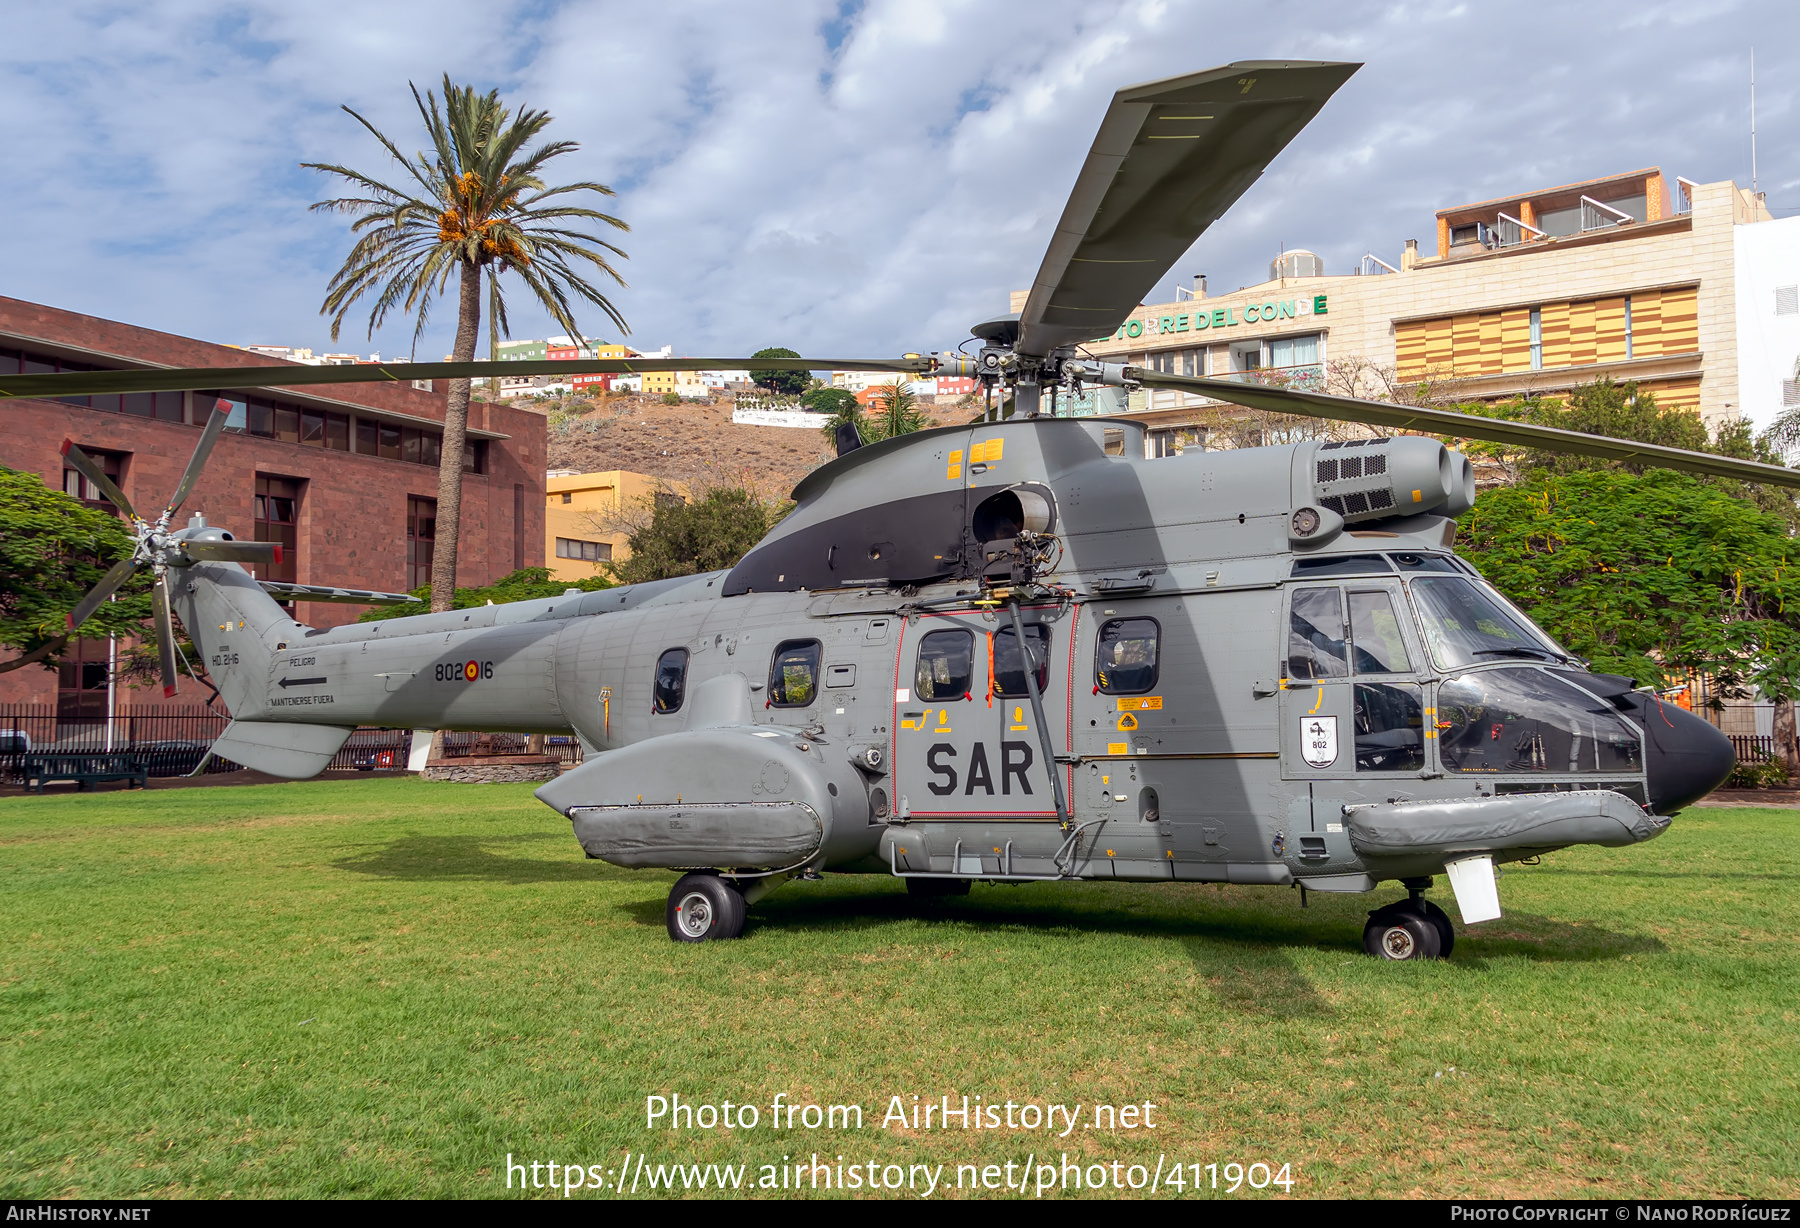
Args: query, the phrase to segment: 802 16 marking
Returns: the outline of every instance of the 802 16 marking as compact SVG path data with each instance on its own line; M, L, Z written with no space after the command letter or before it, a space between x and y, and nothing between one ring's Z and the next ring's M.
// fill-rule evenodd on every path
M479 661L472 660L465 662L440 663L435 668L435 682L472 682L493 677L494 665L492 661Z

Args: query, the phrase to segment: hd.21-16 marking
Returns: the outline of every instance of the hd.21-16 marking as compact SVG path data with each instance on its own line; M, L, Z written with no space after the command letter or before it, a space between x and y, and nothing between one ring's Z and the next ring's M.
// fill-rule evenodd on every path
M493 677L494 665L492 661L479 661L472 660L462 663L441 663L435 667L435 682L472 682Z

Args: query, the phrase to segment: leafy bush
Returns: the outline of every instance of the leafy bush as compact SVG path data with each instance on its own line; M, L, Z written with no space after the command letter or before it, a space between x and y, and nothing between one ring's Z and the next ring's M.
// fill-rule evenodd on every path
M1791 780L1786 766L1781 760L1772 758L1761 761L1750 761L1740 760L1733 769L1724 787L1736 789L1786 788Z
M682 400L678 393L670 392L663 395L660 402L665 405L672 406L680 405Z

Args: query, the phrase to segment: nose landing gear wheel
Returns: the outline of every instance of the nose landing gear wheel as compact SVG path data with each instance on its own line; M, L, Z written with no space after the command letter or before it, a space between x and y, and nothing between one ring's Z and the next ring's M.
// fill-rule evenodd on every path
M1387 960L1418 960L1439 958L1441 949L1438 928L1429 919L1410 911L1371 916L1364 932L1363 944L1368 955Z
M666 926L671 939L680 942L697 942L740 937L746 917L746 905L742 895L733 887L714 874L688 874L679 880L669 894L666 910Z

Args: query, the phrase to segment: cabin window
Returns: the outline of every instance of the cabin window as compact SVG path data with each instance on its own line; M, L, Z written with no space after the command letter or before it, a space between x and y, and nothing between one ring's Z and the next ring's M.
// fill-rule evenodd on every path
M1353 592L1348 593L1354 660L1357 674L1382 673L1409 673L1411 669L1409 657L1390 593L1385 591Z
M1356 770L1361 771L1420 771L1424 768L1422 696L1418 685L1358 684L1354 689L1354 729Z
M653 686L653 711L659 714L673 713L681 707L684 699L686 675L690 653L684 648L674 648L663 652L657 662Z
M776 707L801 707L811 704L816 696L821 654L821 643L816 640L793 640L782 642L777 648L773 660L768 691L770 704Z
M1097 639L1096 684L1101 692L1107 694L1138 694L1154 690L1158 676L1159 623L1152 618L1128 618L1108 621L1101 626Z
M992 684L994 694L1003 697L1020 697L1029 695L1024 664L1020 657L1017 638L1011 626L999 628L992 636L993 657ZM1026 643L1040 696L1047 688L1051 637L1050 628L1042 624L1024 624Z
M919 700L960 700L968 697L972 680L973 634L966 630L945 630L928 633L920 642L916 666L914 694Z
M1335 587L1295 590L1292 597L1287 659L1287 674L1290 679L1305 680L1344 677L1348 673L1340 588Z

